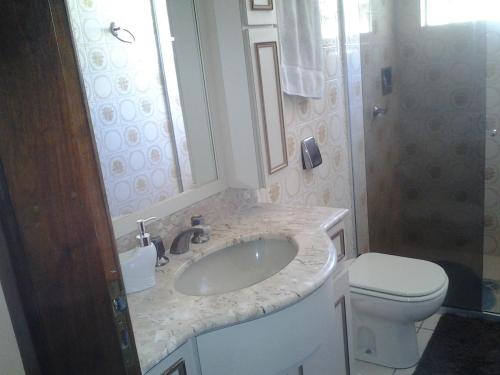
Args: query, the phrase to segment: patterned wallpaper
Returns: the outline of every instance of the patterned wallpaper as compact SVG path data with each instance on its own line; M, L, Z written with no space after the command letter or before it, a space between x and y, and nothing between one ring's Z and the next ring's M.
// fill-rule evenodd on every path
M178 181L181 177L175 167L171 132L158 58L158 53L152 19L150 0L67 0L72 28L91 115L110 211L113 217L137 211L179 193ZM189 188L191 183L189 158L178 92L169 88L170 105L177 144L177 148L185 186ZM137 41L132 44L123 43L114 38L109 31L109 25L113 21L133 32ZM175 74L175 69L165 69L170 75Z
M285 128L289 163L288 167L268 177L268 187L259 192L260 201L296 205L341 207L353 210L353 197L349 139L346 114L341 51L338 35L338 18L336 6L329 6L327 1L321 1L322 21L335 28L324 41L323 46L326 82L326 96L321 99L309 99L285 95L284 102ZM301 139L314 135L319 145L323 159L323 164L312 170L303 170L300 146ZM353 238L354 234L353 218L351 215L346 226L346 234L350 257L355 254Z

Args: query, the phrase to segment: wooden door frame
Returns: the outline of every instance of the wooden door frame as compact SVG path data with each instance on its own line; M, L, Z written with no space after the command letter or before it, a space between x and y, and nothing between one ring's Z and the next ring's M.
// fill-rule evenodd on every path
M91 126L85 104L64 0L5 0L0 3L0 37L2 44L0 51L0 227L2 234L0 245L0 276L7 287L6 297L27 374L139 374L140 369L128 311L118 311L113 304L113 298L125 294Z

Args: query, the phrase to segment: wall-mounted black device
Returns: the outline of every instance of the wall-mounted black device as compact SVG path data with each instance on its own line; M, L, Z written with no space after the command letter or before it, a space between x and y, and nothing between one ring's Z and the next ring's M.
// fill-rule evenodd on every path
M315 137L309 137L301 141L302 156L303 168L306 169L312 169L322 164L322 159L320 151L318 146L314 138Z

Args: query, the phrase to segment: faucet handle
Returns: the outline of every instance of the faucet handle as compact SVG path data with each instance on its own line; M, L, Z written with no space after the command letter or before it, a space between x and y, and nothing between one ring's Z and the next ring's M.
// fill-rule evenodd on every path
M191 240L191 242L195 244L199 244L207 242L210 240L210 235L212 231L212 229L210 225L195 225L191 228L195 229L195 228L199 230L195 232Z
M195 215L191 217L191 226L204 225L205 223L204 217L201 215Z
M196 215L191 217L191 222L192 228L196 228L200 231L195 231L190 243L199 244L204 243L209 241L211 232L211 228L209 225L205 225L205 221L203 215Z

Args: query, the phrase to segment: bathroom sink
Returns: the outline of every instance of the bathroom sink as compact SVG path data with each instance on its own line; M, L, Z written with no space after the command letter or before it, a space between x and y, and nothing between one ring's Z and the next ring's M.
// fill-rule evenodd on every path
M285 239L259 239L242 243L221 249L191 264L177 279L174 287L183 294L197 296L220 294L245 288L267 279L281 270L291 262L297 254L298 249L295 244Z

